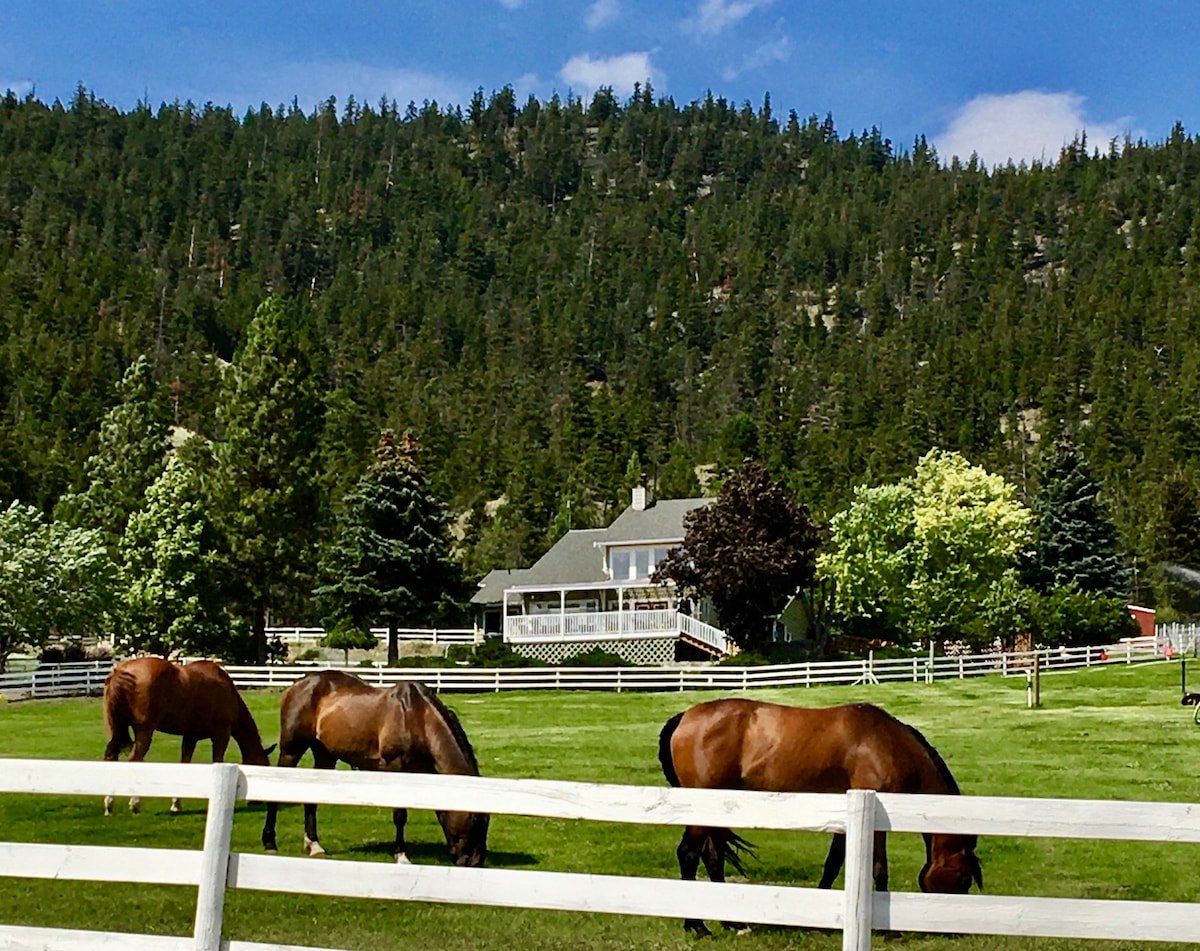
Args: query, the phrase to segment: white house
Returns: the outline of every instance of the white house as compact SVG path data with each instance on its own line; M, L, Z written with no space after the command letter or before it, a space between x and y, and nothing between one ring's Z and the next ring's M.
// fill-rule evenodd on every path
M554 662L599 646L635 662L648 663L728 654L724 632L701 619L690 604L681 604L673 584L652 584L649 576L670 549L683 543L685 514L712 501L704 498L654 501L643 487L634 488L631 505L608 528L570 531L530 568L493 570L481 582L471 602L482 611L485 631L500 635L519 652Z

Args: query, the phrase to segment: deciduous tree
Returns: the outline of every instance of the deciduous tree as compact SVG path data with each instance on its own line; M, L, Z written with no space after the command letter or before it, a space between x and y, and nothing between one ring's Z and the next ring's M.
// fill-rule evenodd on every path
M670 551L654 573L655 581L672 580L682 591L710 599L729 638L744 650L769 644L771 633L769 619L781 611L790 597L813 583L819 533L807 510L782 483L773 481L761 463L746 463L730 475L715 501L686 515L684 544Z

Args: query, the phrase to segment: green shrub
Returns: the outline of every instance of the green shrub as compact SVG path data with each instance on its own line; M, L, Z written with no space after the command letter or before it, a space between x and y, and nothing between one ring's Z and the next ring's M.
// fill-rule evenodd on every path
M479 645L452 645L447 652L447 658L451 664L465 660L475 666L490 667L522 667L545 666L538 660L526 657L516 652L500 638L487 638Z
M629 661L617 654L598 647L593 647L587 651L564 658L558 665L566 667L625 667L636 666Z
M1100 596L1081 592L1073 588L1061 587L1034 598L1031 605L1031 616L1034 639L1039 644L1057 646L1080 646L1112 643L1123 637L1136 636L1140 633L1137 623L1131 616L1123 599Z

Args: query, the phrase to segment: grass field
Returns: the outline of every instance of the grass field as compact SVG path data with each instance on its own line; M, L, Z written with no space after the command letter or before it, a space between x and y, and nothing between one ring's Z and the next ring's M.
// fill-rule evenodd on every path
M756 698L814 706L869 699L920 729L942 753L966 794L1200 802L1200 729L1179 702L1179 666L1156 663L1130 667L1117 665L1043 677L1041 709L1027 710L1024 679L992 677L924 684L755 690ZM388 902L336 900L230 891L227 898L226 937L354 949L595 948L672 949L693 946L677 920ZM670 715L715 693L532 692L447 696L471 737L484 775L664 785L656 756L658 731ZM1188 901L1196 898L1200 848L1191 845L985 838L978 847L989 894ZM677 877L677 829L495 816L491 824L489 867ZM0 923L189 934L194 913L195 889L0 879ZM169 815L167 800L148 800L137 817L123 808L106 820L98 797L0 796L0 840L200 848L205 804L186 801L183 815ZM105 734L99 699L72 699L0 704L0 757L101 758ZM758 858L747 867L748 881L816 884L829 840L823 835L754 832ZM333 857L389 862L392 829L388 810L321 807L321 841ZM907 945L922 951L997 949L1082 949L1098 945L1079 941L910 935L889 939L876 935L876 947ZM816 951L840 948L840 934L762 927L746 937L716 930L715 942L746 951L789 948ZM417 863L450 863L433 814L414 811L408 825L409 855ZM924 851L919 836L906 835L890 841L892 889L914 890ZM234 849L258 851L263 809L242 805L235 818ZM260 691L247 696L268 744L277 736L278 691ZM279 842L282 854L300 854L301 808L289 806L280 813ZM159 734L149 759L170 762L178 757L179 739ZM1138 949L1142 944L1110 942L1100 947Z

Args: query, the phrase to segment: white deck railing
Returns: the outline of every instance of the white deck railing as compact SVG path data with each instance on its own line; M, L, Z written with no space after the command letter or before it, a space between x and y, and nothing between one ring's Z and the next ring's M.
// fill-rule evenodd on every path
M505 618L504 639L509 642L531 642L577 640L610 640L630 638L673 636L677 634L676 612L668 609L596 612L550 613L527 615L510 615Z
M224 897L228 888L331 896L723 920L843 930L843 951L869 951L873 930L1185 942L1200 941L1200 903L971 894L961 896L871 891L873 831L966 833L1001 836L1200 843L1200 809L1195 804L884 794L855 789L844 795L682 789L452 776L241 767L231 764L196 765L0 760L0 793L196 797L209 799L203 851L0 842L0 876L196 886L195 930L192 936L149 936L0 924L0 946L21 948L76 949L111 946L208 951L293 951L287 946L226 939L223 934ZM230 851L235 804L239 800L436 809L637 824L842 832L846 833L845 890L561 872L313 860Z
M711 646L722 654L728 653L728 643L723 630L671 609L596 612L550 613L531 615L509 615L504 620L504 639L511 643L531 643L618 640L664 637L677 637L682 633Z

